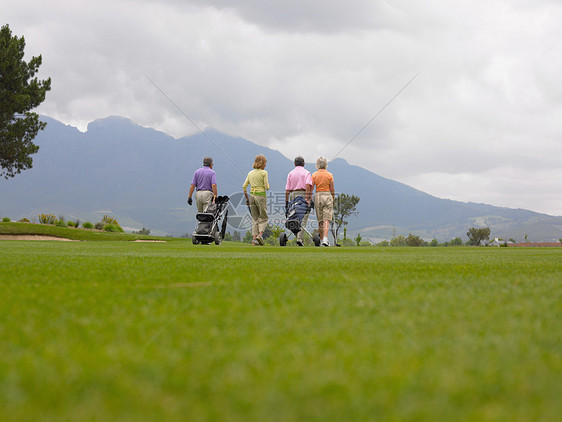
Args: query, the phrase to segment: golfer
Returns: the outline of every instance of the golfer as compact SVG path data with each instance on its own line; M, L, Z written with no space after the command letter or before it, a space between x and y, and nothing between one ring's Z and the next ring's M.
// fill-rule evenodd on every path
M303 156L299 156L294 159L295 168L288 174L285 190L285 194L286 210L288 207L288 202L293 200L297 197L302 196L310 205L310 201L313 187L311 173L304 168L305 162ZM297 246L303 246L303 234L304 230L301 229L297 235ZM301 224L302 228L305 228L310 212L310 207L303 217Z
M263 234L268 222L267 207L267 202L266 191L270 189L268 178L268 173L264 170L266 166L267 160L264 155L256 155L253 166L253 170L249 172L242 187L246 198L246 204L249 206L252 218L252 245L264 245ZM249 197L246 188L251 185Z
M195 196L197 209L198 212L203 212L209 203L214 202L217 196L216 172L212 170L213 166L213 161L211 157L205 157L203 161L203 167L195 171L189 192L187 201L189 205L192 205L192 195L195 189L197 189Z
M334 181L333 175L327 171L327 159L323 157L318 157L316 164L317 171L312 174L313 185L316 189L315 200L315 204L317 219L319 223L319 235L322 241L322 245L328 247L330 246L328 239L329 224L333 217L333 208L335 200Z

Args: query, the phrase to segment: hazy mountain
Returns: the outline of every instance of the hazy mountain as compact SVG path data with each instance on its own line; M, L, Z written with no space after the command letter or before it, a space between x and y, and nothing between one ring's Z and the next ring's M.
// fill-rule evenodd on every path
M292 161L278 152L239 138L229 136L209 128L202 134L176 139L155 130L139 126L124 118L110 117L90 123L85 133L44 116L48 127L35 139L41 150L35 155L33 168L9 180L0 180L0 214L14 219L24 217L33 218L42 212L97 222L105 212L116 217L125 228L140 229L143 225L156 233L179 235L193 230L195 209L186 205L186 198L193 171L201 166L203 156L213 156L220 193L231 195L236 206L239 202L241 186L256 154L263 153L268 157L267 168L272 188L270 216L283 205L286 175L293 167ZM348 232L357 232L372 239L390 238L393 234L417 234L427 239L436 238L441 241L458 236L464 239L468 227L486 225L491 227L493 236L522 239L526 233L530 240L556 240L562 237L562 218L527 211L440 199L348 163L341 158L329 163L329 170L334 174L336 191L359 195L359 216L350 218ZM240 217L231 219L234 225L242 221L245 208L243 204L230 212ZM309 170L314 170L313 165L306 165ZM304 157L311 161L316 157Z

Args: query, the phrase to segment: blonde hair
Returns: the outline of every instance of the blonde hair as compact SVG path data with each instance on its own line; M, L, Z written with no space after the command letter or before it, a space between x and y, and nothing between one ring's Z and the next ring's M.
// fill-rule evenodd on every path
M254 169L262 169L264 168L267 161L266 157L262 154L255 156L255 160L253 166Z
M324 157L319 157L316 162L316 168L319 169L326 169L327 167L327 159Z

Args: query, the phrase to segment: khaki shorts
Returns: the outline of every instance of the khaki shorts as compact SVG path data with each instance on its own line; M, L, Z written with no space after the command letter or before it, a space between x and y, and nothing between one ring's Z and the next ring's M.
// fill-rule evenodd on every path
M315 206L317 218L318 221L331 221L333 217L333 198L331 192L317 192L315 195Z

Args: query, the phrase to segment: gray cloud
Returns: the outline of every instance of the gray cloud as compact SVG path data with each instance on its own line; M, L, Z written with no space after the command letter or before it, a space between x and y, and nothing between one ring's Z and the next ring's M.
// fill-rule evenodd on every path
M149 75L200 127L208 126L276 148L289 156L304 154L311 161L318 155L333 156L415 73L421 74L340 156L387 177L405 182L439 196L500 203L562 215L562 205L547 192L562 192L561 140L562 86L559 82L562 71L562 6L556 1L510 1L488 2L456 1L437 4L409 1L352 1L344 3L239 1L233 6L225 1L119 1L73 2L67 0L48 5L41 1L13 2L2 11L13 32L26 36L28 55L43 54L42 74L53 78L53 88L39 111L84 129L89 121L112 114L126 116L143 125L154 127L178 137L197 131L143 75ZM529 174L549 174L549 184ZM506 168L512 183L504 183ZM453 186L463 187L452 194Z

